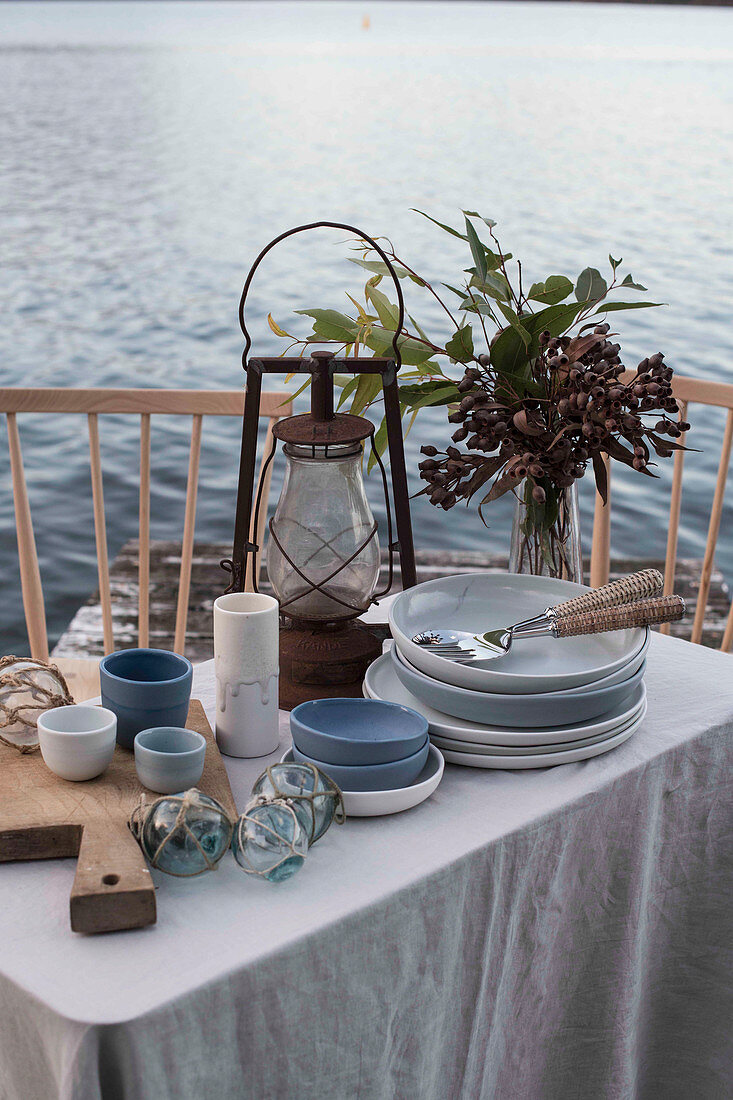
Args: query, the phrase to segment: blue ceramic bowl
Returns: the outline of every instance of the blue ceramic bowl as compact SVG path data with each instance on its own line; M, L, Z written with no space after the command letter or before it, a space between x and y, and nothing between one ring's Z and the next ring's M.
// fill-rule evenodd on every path
M313 764L333 780L342 791L349 792L380 791L399 789L410 786L417 778L427 761L430 743L428 737L418 751L400 760L371 765L358 765L350 766L330 764L304 754L293 744L292 754L295 761Z
M349 766L381 764L400 760L412 755L422 747L428 734L428 723L422 715L406 706L369 699L337 698L308 701L294 708L290 716L290 726L294 745L302 752L325 763Z
M154 649L127 649L108 655L100 661L101 703L117 716L117 742L125 748L132 749L136 734L152 727L184 727L187 719L193 672L192 664L185 658L170 651Z

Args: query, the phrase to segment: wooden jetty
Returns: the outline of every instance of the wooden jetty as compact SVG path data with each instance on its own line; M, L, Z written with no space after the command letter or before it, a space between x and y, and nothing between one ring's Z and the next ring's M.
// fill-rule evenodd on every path
M194 548L186 645L186 654L194 663L213 657L213 600L225 589L227 578L218 563L231 555L231 544L199 544ZM172 648L181 552L180 542L156 541L151 543L149 602L150 606L150 646L160 648ZM116 649L137 646L138 590L138 541L129 541L112 564L110 572L114 632ZM53 655L69 657L103 655L102 616L98 592L94 592L77 612L55 647ZM506 571L507 559L476 552L416 551L418 574L421 581L457 573ZM721 572L714 570L709 593L703 644L714 647L720 646L727 619L731 597ZM688 602L688 614L683 622L672 624L671 631L676 636L689 637L694 617L702 565L699 560L681 560L677 562L676 589ZM635 559L617 559L611 561L611 579L651 565L664 572L664 562ZM262 591L271 591L267 583L262 583ZM383 561L383 582L387 567ZM396 580L399 587L399 571Z

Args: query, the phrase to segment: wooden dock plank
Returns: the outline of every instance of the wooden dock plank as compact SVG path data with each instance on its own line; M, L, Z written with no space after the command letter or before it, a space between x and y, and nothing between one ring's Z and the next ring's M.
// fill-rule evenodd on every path
M219 566L220 559L230 556L232 545L228 544L201 544L195 547L192 568L186 653L193 662L213 657L213 600L226 588L227 576ZM150 543L150 569L149 606L150 622L149 645L159 648L173 648L181 553L181 544L171 541L155 541ZM115 643L117 648L136 646L138 638L138 543L134 539L124 546L110 567L110 582ZM54 649L54 655L73 657L103 655L103 626L99 595L96 591L77 612ZM461 572L504 572L508 559L475 551L416 551L419 580L425 580ZM721 572L714 570L711 580L703 644L718 647L723 635L731 598ZM672 624L672 634L689 638L696 607L702 563L696 559L678 562L676 589L688 602L688 614L684 622ZM611 579L638 569L653 566L663 571L663 561L616 559L611 562ZM262 584L262 591L271 591L268 584ZM382 583L387 579L384 563Z

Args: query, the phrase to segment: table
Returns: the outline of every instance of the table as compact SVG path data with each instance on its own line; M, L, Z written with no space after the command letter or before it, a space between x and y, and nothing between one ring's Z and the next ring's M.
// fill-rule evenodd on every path
M442 784L428 802L400 816L355 820L331 829L293 879L279 886L251 879L229 859L215 873L187 882L158 875L158 924L145 930L92 937L75 936L68 928L68 896L74 869L71 861L3 865L0 870L0 1091L1 1100L170 1100L248 1098L451 1100L455 1098L703 1100L733 1096L732 899L733 658L656 635L648 659L649 714L637 735L607 756L546 770L504 773L447 766ZM266 761L227 761L239 807ZM213 669L211 661L197 668L194 690L213 718Z

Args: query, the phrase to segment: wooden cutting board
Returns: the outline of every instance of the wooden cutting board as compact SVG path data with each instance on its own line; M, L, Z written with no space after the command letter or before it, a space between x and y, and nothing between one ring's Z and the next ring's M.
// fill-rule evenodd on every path
M156 921L155 888L144 856L127 825L130 813L144 792L150 800L158 797L144 788L136 775L133 752L117 746L112 763L102 776L86 782L63 781L47 768L40 753L22 754L12 747L0 744L0 861L79 857L70 899L71 929L76 932L94 933L143 927ZM192 699L186 726L206 736L207 744L204 772L198 788L218 800L233 818L237 813L226 770L201 703Z

